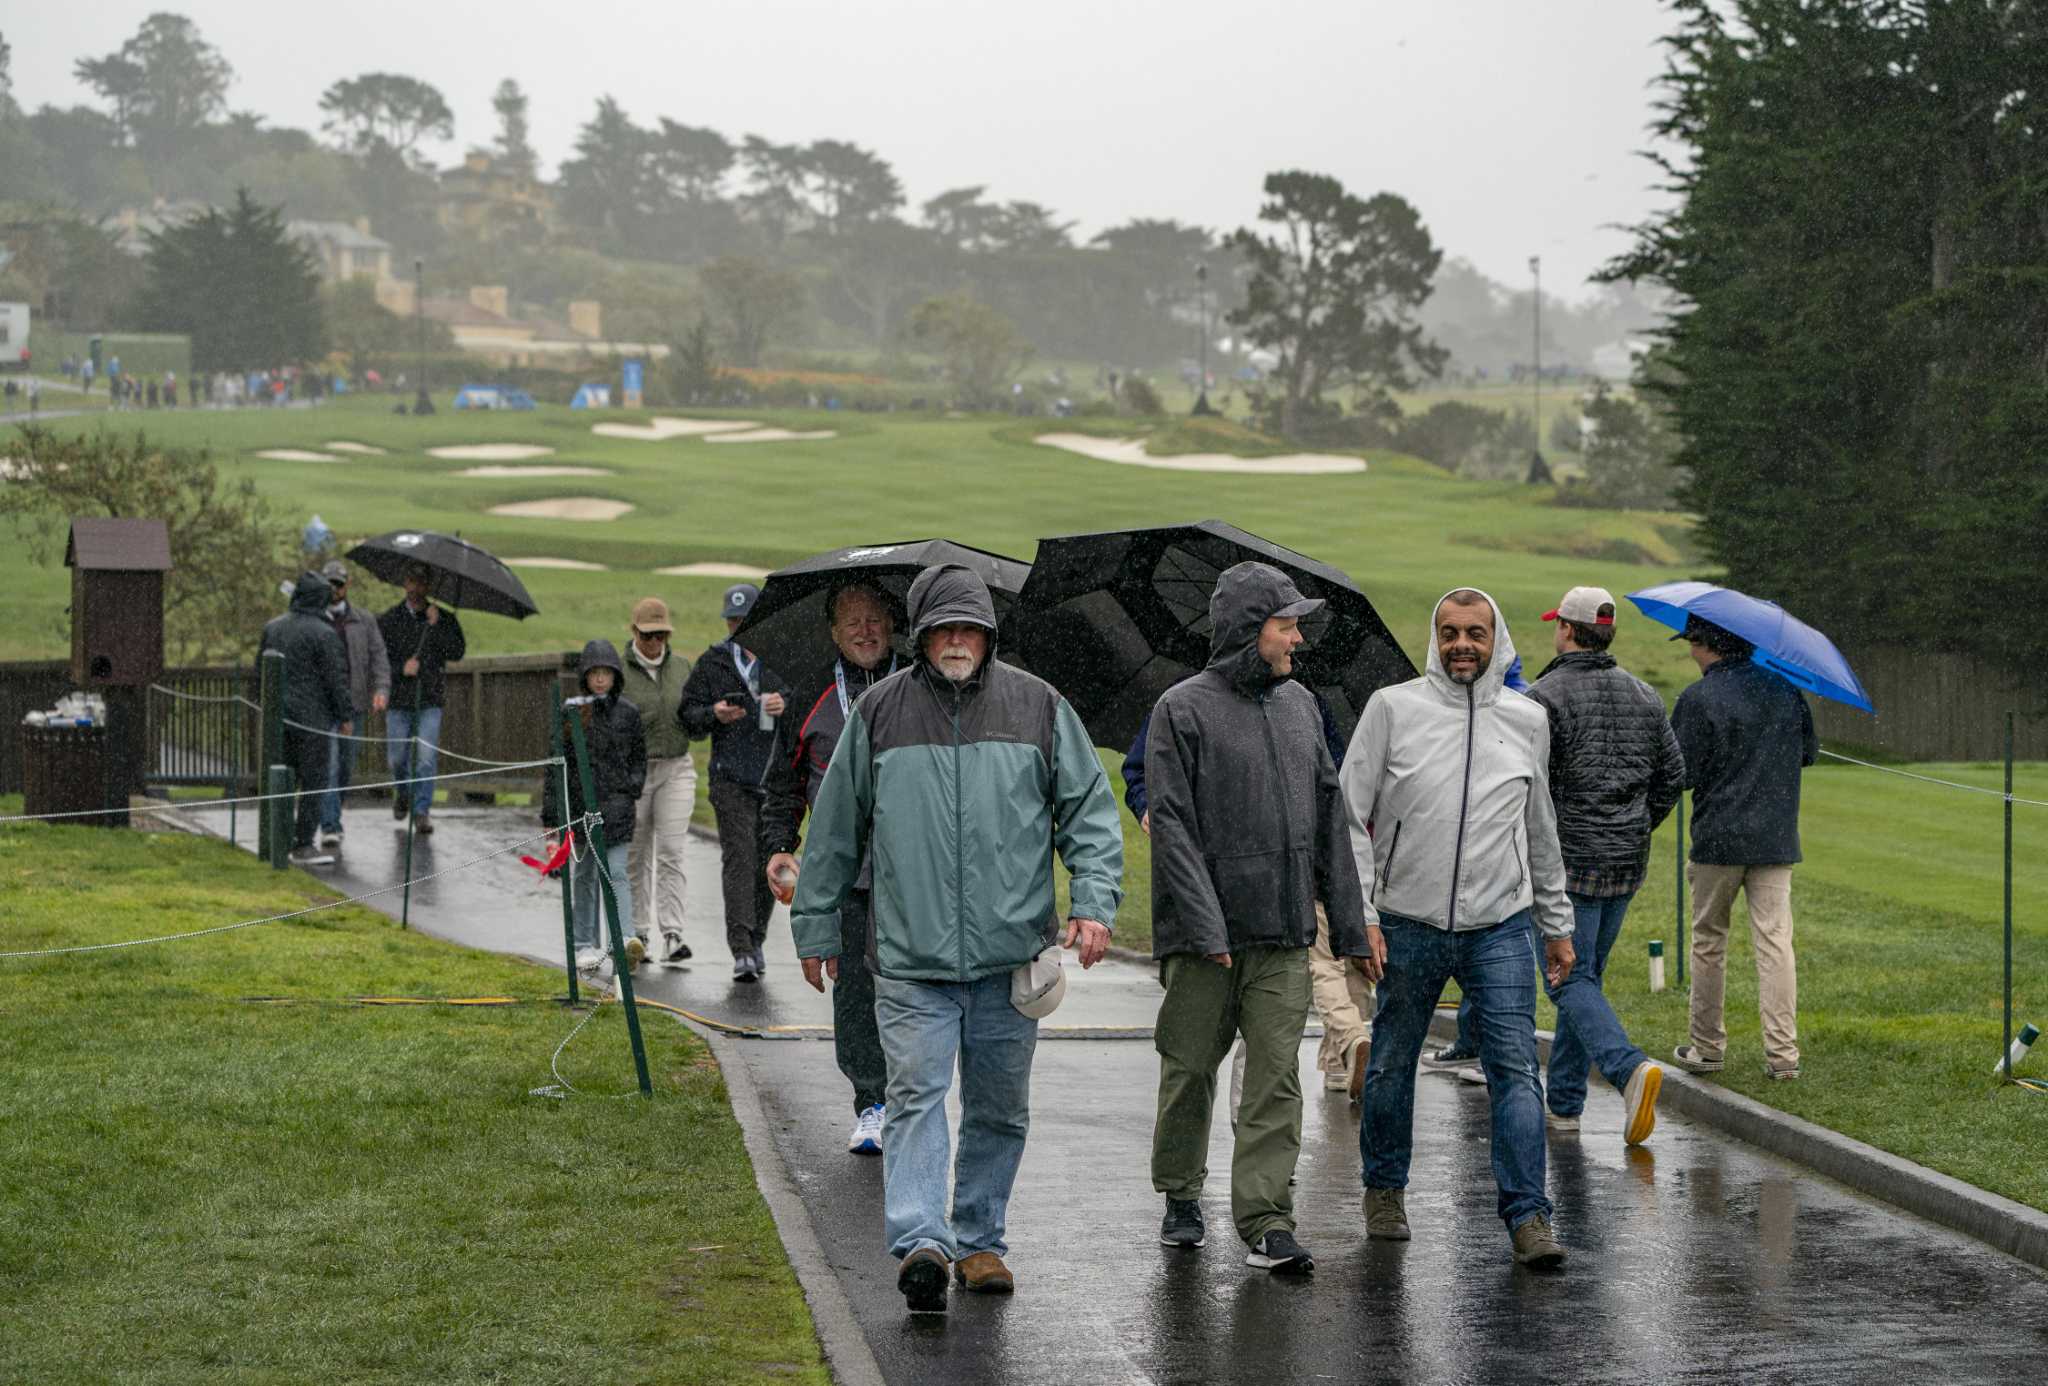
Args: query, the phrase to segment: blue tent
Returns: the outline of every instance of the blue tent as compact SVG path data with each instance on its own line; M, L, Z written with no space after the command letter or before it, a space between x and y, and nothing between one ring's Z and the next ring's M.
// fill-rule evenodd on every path
M611 393L609 384L601 382L588 382L579 387L569 406L573 409L606 408L611 407Z

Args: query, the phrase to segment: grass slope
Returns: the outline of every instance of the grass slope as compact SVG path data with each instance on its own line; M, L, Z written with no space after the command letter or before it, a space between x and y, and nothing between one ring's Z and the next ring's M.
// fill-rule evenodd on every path
M550 1000L560 981L537 969L398 931L386 918L352 907L200 940L80 957L0 962L0 1052L6 1053L8 1155L0 1166L0 1378L10 1381L826 1382L818 1346L706 1048L668 1017L646 1012L657 1091L653 1101L601 1099L633 1087L622 1012L605 1006L562 1058L564 1075L591 1095L558 1101L529 1096L574 1017ZM278 875L222 845L189 837L41 827L0 828L0 948L14 950L169 933L301 907L320 889L302 874ZM350 996L515 996L526 1004L501 1008L360 1007Z

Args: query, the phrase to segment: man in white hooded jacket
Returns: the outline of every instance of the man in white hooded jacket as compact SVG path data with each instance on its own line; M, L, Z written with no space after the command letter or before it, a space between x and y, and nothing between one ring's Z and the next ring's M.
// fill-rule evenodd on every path
M1340 771L1381 999L1363 1093L1360 1138L1368 1234L1398 1241L1410 1237L1404 1198L1410 1164L1416 1067L1436 1003L1451 978L1473 999L1492 1108L1492 1163L1516 1261L1541 1267L1561 1265L1565 1255L1552 1230L1534 1027L1535 982L1529 965L1531 920L1543 943L1545 974L1557 986L1573 967L1573 925L1548 782L1549 724L1542 706L1503 687L1515 651L1501 613L1488 594L1464 587L1447 594L1435 608L1425 675L1375 692L1365 707Z

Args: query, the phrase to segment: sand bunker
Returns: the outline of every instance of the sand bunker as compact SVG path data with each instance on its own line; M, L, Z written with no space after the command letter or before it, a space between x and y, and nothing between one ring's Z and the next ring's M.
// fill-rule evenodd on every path
M719 577L758 580L768 576L768 570L743 564L711 562L699 562L662 568L655 570L658 575Z
M607 469L575 465L537 465L533 466L485 465L463 469L454 475L472 478L510 478L568 476L600 476L613 474Z
M492 461L514 461L550 455L556 450L551 447L525 444L479 444L429 448L428 456L447 460Z
M509 503L491 507L489 513L500 516L556 519L580 521L609 521L631 511L634 507L623 501L589 497L563 497L551 499Z
M1257 458L1240 457L1223 454L1192 454L1157 458L1146 453L1142 439L1111 439L1068 433L1040 435L1034 441L1101 461L1166 470L1223 473L1318 475L1366 472L1368 464L1361 458L1327 454L1294 454Z
M759 428L757 423L746 421L715 420L657 417L645 425L606 423L594 425L591 431L599 436L644 441L659 441L676 437L688 437Z
M379 456L386 455L386 450L380 447L351 441L329 441L322 446L332 452L371 456Z
M330 453L297 449L269 449L256 452L254 455L262 459L296 462L325 463L339 462L344 459Z
M502 560L507 566L528 568L596 572L608 571L608 566L598 563L555 557L516 557Z
M836 437L836 432L831 430L813 431L794 431L777 428L755 428L747 431L712 434L704 440L710 443L744 443L821 440Z

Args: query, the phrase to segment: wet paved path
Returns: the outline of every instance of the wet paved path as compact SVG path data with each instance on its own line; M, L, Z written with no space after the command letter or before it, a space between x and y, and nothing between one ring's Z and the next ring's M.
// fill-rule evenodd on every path
M947 1316L907 1317L880 1236L880 1161L844 1152L851 1100L824 1038L770 1038L737 1042L822 1247L887 1381L961 1383L1506 1381L1987 1382L2038 1380L2048 1359L2048 1277L1978 1243L1902 1214L1707 1129L1667 1115L1647 1148L1623 1149L1618 1098L1598 1090L1580 1137L1550 1137L1550 1187L1570 1265L1548 1276L1514 1268L1494 1206L1483 1090L1435 1075L1418 1077L1410 1244L1369 1243L1360 1217L1355 1108L1320 1090L1309 1042L1301 1057L1306 1102L1297 1205L1300 1235L1319 1259L1311 1282L1283 1281L1247 1269L1228 1220L1228 1125L1220 1120L1212 1140L1208 1247L1192 1252L1161 1248L1147 1166L1157 1059L1144 1039L1042 1043L1034 1072L1032 1135L1010 1211L1011 1261L1021 1288L1010 1300L956 1294ZM642 994L734 1025L822 1027L830 1002L801 984L781 913L771 933L767 983L735 987L717 923L716 846L694 839L688 857L692 966L640 972ZM559 888L508 858L414 889L414 924L461 943L555 960L561 951ZM1070 989L1058 1026L1145 1025L1160 993L1147 967L1107 962ZM439 870L534 830L529 812L450 808L414 869ZM350 894L395 882L402 840L385 810L350 811L344 867L325 876Z

